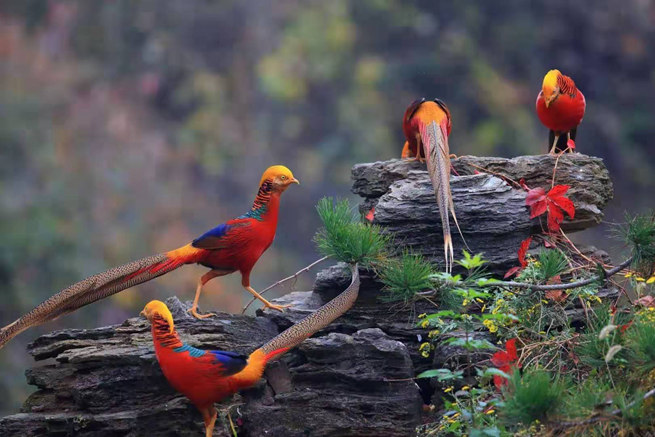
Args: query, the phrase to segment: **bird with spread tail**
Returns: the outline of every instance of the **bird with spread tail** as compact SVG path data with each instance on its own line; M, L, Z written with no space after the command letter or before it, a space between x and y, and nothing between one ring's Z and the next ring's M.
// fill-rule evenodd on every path
M190 311L196 318L204 318L214 314L200 315L197 311L198 301L204 285L213 278L239 271L242 277L242 286L260 300L267 307L281 311L285 307L270 303L250 286L250 274L255 264L274 240L278 219L280 196L290 185L300 183L288 168L281 165L268 167L261 177L259 189L251 209L245 214L213 228L188 244L177 249L138 260L89 277L57 293L25 315L0 330L0 349L16 335L29 328L47 322L91 303L170 272L186 264L200 264L211 269L199 279L193 304Z
M423 98L414 101L406 108L403 120L403 130L406 140L401 157L423 161L425 159L434 190L441 218L444 241L444 251L446 271L451 273L454 260L453 248L449 216L451 214L461 235L454 208L450 185L450 154L448 140L452 126L451 114L445 103L438 99L427 101Z
M217 416L214 404L243 389L253 386L262 376L266 364L273 359L278 357L333 321L351 308L357 298L359 290L359 275L357 265L353 269L351 284L346 290L317 310L278 335L248 356L233 352L212 350L200 350L182 342L176 331L171 312L163 302L155 300L147 304L141 313L150 321L154 346L157 359L164 375L173 388L185 395L201 412L205 424L206 436L211 437Z
M564 75L556 68L548 72L543 79L542 88L538 95L536 102L536 110L540 120L549 130L549 153L552 154L568 150L573 151L569 140L575 141L578 126L581 122L585 113L586 103L583 93L577 88L573 79Z

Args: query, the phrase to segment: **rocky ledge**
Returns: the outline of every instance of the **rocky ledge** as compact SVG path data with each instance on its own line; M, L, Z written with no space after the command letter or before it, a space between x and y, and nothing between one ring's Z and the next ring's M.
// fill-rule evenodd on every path
M457 358L457 350L444 351L431 359L422 358L416 350L426 332L414 326L417 314L435 309L424 301L406 305L380 302L381 286L372 273L362 270L359 299L349 312L268 367L261 384L221 403L220 407L230 411L239 436L411 436L422 420L421 403L430 401L434 389L427 380L411 381L417 373ZM120 325L87 330L64 330L40 337L28 349L39 364L25 373L30 383L39 389L26 400L21 412L0 420L0 436L56 435L61 436L202 436L202 419L193 406L169 387L156 363L148 323L142 318L132 318ZM502 272L516 263L516 249L523 238L542 230L538 219L530 220L525 203L526 192L509 181L523 179L529 187L549 187L556 159L548 156L528 156L511 159L463 157L452 161L459 175L451 178L455 208L467 243L473 252L484 252L493 272ZM374 207L374 222L395 235L396 240L440 263L442 254L440 221L424 164L395 160L354 166L354 192L362 196L361 211L367 212ZM350 276L344 266L336 265L319 272L313 291L290 293L277 301L293 305L285 313L259 312L257 318L219 313L217 317L199 321L186 314L187 305L174 298L167 300L182 338L194 347L250 352L338 294L348 285ZM576 207L576 218L563 224L564 230L575 231L594 225L602 220L602 209L612 197L612 185L602 160L574 153L559 158L556 183L572 185L569 194ZM223 413L214 435L232 436ZM590 249L586 254L601 258L605 254ZM456 248L462 248L461 240L456 237Z

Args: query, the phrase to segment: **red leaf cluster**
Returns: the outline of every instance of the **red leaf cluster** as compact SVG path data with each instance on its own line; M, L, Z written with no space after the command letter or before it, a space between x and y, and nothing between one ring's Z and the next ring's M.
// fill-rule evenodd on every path
M521 270L527 266L527 262L525 259L526 254L529 248L532 238L533 237L529 237L522 241L520 245L519 249L517 253L519 262L520 265L512 268L508 270L504 276L505 279L519 273Z
M370 222L372 223L374 219L375 209L373 206L365 216L365 219Z
M509 374L513 369L517 369L521 367L521 363L517 363L518 357L516 347L516 337L507 341L505 345L505 350L501 350L493 354L490 361L495 367L504 372ZM505 378L495 374L493 378L495 387L500 390L504 386L508 385L508 380Z
M570 187L567 185L555 185L547 194L543 188L538 188L530 189L522 182L523 187L529 191L526 197L526 205L530 207L530 219L535 218L547 212L547 223L549 232L556 232L560 230L560 225L564 219L564 211L572 219L575 215L575 207L572 201L564 196Z

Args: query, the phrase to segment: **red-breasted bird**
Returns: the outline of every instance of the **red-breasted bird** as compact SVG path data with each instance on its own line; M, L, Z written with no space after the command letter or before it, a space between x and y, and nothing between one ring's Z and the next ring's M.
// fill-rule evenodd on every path
M543 80L542 89L539 93L536 102L536 109L539 119L549 130L549 153L553 154L560 151L571 150L568 144L569 139L575 141L578 126L581 122L585 113L586 103L584 95L576 86L571 78L562 74L559 70L553 69L546 74Z
M423 98L411 103L406 110L403 119L403 130L406 138L406 142L401 156L405 158L414 158L421 161L425 159L433 186L441 218L444 240L444 251L446 271L451 273L454 258L449 219L449 212L459 229L452 199L450 184L450 156L448 139L452 126L450 111L444 102L438 99L427 101Z
M270 303L250 286L250 274L253 267L260 257L273 241L277 225L280 200L280 196L290 185L300 183L288 168L280 165L270 167L264 172L260 181L258 192L251 209L245 214L215 227L183 247L165 253L144 258L89 277L59 292L16 321L0 330L0 349L12 338L28 328L39 325L91 303L136 285L150 280L176 269L185 264L200 264L211 269L199 279L191 312L196 318L205 318L213 314L200 315L197 311L198 300L204 285L213 278L239 271L242 276L242 286L260 300L267 307L281 311L284 307Z
M150 322L156 356L164 375L173 388L185 395L201 412L205 425L207 437L211 437L217 415L214 404L242 389L253 386L261 377L267 363L300 343L305 339L326 326L349 309L357 298L359 290L359 273L355 265L350 286L338 296L302 320L281 333L246 357L234 352L198 349L183 343L175 330L173 319L169 310L163 302L154 300L147 304L142 313Z

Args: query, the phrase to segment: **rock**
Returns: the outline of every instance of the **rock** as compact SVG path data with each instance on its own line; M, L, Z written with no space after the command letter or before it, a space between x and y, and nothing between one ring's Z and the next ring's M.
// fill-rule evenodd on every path
M0 436L58 435L93 436L132 436L203 435L203 425L200 415L186 399L173 391L163 376L156 361L148 323L143 318L133 318L120 325L87 330L65 330L42 336L29 346L29 351L38 361L46 360L45 364L26 371L28 382L39 389L26 400L21 413L0 419ZM415 373L408 347L378 329L360 329L355 325L350 325L349 333L321 332L320 337L308 339L279 362L273 364L266 370L267 382L221 403L222 408L241 402L242 406L231 413L242 425L239 431L242 436L274 436L409 435L420 422L420 392L410 379ZM268 315L256 318L219 313L217 317L200 321L188 316L186 311L191 305L172 298L166 301L173 313L178 331L189 344L200 348L231 350L248 354L284 328L273 323L284 319ZM292 297L299 307L284 314L290 317L282 325L288 325L322 304L320 294L296 293ZM215 437L231 435L220 423L214 433Z
M489 262L486 268L493 273L501 274L516 264L516 253L521 241L531 235L541 233L544 217L530 220L528 208L525 204L526 191L513 182L523 179L530 188L542 187L549 190L556 157L545 155L516 157L512 159L474 157L468 156L453 160L453 167L460 176L451 176L451 190L459 224L470 251L477 253L482 252ZM425 166L416 162L392 160L353 166L353 192L363 197L360 212L365 213L375 206L373 223L378 224L387 232L393 234L399 248L407 247L437 263L443 263L442 229L432 187ZM600 223L603 217L602 210L613 195L612 185L608 172L601 159L576 153L563 155L557 163L557 184L571 185L567 195L574 203L576 208L575 218L565 220L561 228L568 233L585 229ZM455 226L451 228L456 252L466 248Z
M230 408L240 436L410 436L422 422L421 401L428 403L441 385L427 379L409 380L422 371L442 366L463 367L466 359L464 349L441 344L430 359L423 358L417 349L425 340L426 330L416 327L417 314L435 312L434 304L424 299L408 304L384 301L384 288L372 272L360 270L361 284L357 303L343 316L268 367L260 384L221 403L221 409L237 404L240 408ZM149 326L143 318L133 318L120 325L87 330L65 330L42 336L30 344L29 351L41 364L25 372L29 382L38 388L25 403L21 412L0 420L0 436L60 435L65 436L172 436L203 435L202 417L188 401L170 388L155 360ZM548 155L509 159L462 157L452 162L459 175L450 179L459 222L471 252L484 252L491 273L502 273L517 263L516 252L521 240L542 230L538 219L530 220L524 190L498 176L524 181L530 187L549 187L555 158ZM442 262L442 241L439 216L424 164L394 160L354 166L354 192L362 197L360 208L364 213L375 207L374 222L393 235L398 247L408 246L435 262ZM346 265L338 264L319 272L312 292L294 292L275 301L293 305L286 312L258 311L257 318L225 314L199 322L186 313L189 306L172 297L167 301L183 339L195 347L250 352L342 292L352 279ZM612 195L612 186L602 160L573 153L559 158L557 183L571 184L570 197L576 205L576 219L564 222L563 229L573 231L591 226L602 220L602 210ZM224 413L216 427L214 436L231 436ZM607 262L606 254L594 248L582 248L582 254ZM585 322L583 307L569 309L573 321ZM475 355L474 361L487 360L489 351ZM464 247L457 233L453 232L456 249ZM475 332L476 338L489 338L488 333Z

